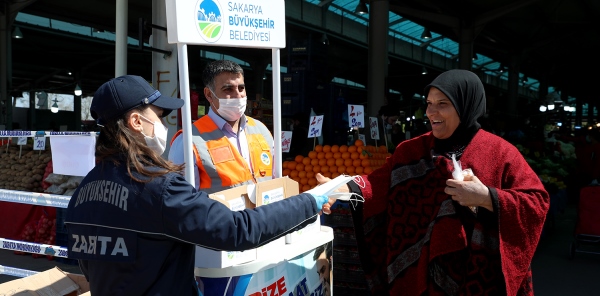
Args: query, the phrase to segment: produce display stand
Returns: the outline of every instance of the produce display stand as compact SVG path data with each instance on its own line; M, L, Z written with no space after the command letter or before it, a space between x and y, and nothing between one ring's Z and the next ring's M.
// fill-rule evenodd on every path
M21 191L17 190L0 189L0 201L14 203L54 207L58 209L66 209L72 196L50 194L46 193ZM66 239L62 240L58 240L59 225L57 225L57 238L56 245L42 244L5 238L0 237L0 248L3 249L46 256L52 256L62 258L68 258L68 253L66 245ZM34 145L36 140L45 141L49 137L82 136L95 136L97 132L89 132L65 131L59 132L37 131L0 131L0 139L13 138L34 138ZM10 275L17 277L26 277L37 273L36 271L32 271L20 268L0 265L0 274ZM0 146L0 149L8 149L8 146ZM57 218L57 224L63 224Z

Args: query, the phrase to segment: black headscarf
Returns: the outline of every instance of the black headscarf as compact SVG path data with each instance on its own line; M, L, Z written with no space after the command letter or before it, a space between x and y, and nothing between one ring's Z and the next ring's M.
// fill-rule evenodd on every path
M484 115L486 110L486 99L483 84L477 75L467 70L455 69L444 72L436 77L430 84L425 87L425 94L428 95L430 88L434 87L438 89L448 97L454 106L460 118L460 124L451 136L446 139L435 139L435 151L439 153L456 153L459 158L466 146L481 127L477 119Z

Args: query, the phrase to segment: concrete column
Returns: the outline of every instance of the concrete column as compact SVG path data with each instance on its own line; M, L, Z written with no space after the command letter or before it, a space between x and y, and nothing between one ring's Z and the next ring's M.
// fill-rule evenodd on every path
M475 32L474 28L470 27L461 27L459 35L459 55L458 68L466 70L472 70L473 47L473 43L475 38Z
M389 0L374 0L370 2L369 11L369 26L368 49L368 93L367 104L365 118L366 121L368 116L376 116L381 106L385 105L385 83L388 64L387 49L387 42L389 26Z
M152 34L149 42L151 47L163 50L171 51L171 55L169 56L159 52L152 52L152 83L155 88L165 95L173 97L179 97L178 64L178 59L177 46L174 44L169 44L166 31L152 27ZM165 28L167 27L166 14L166 5L164 0L152 0L152 24ZM177 130L177 111L174 111L166 117L164 123L168 130L167 139L171 139ZM168 156L170 146L168 144L163 156ZM192 110L192 112L197 112L197 110Z
M128 0L116 0L116 16L115 49L115 77L121 76L127 74L127 55L128 21Z

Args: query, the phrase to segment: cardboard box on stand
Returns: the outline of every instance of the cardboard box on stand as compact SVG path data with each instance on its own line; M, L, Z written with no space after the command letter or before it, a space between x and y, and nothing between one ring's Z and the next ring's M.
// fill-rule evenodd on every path
M56 267L53 268L27 277L16 279L6 283L0 284L0 295L16 295L29 296L42 295L89 296L89 284L83 275L67 273Z
M283 177L250 185L237 187L210 194L209 197L222 203L232 210L236 211L253 208L282 200L290 196L299 194L299 186L297 182L287 177ZM285 245L285 238L282 237L256 249L241 251L216 251L196 246L195 266L202 268L223 268L253 261L264 256L269 256L271 252Z

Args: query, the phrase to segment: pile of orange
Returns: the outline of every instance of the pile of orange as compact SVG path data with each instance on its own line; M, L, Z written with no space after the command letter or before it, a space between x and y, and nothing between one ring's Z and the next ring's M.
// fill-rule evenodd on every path
M297 155L294 160L284 161L282 165L282 176L287 176L299 183L301 192L314 188L317 184L315 174L320 173L325 176L330 178L334 178L342 174L349 175L358 175L367 174L380 167L384 164L386 158L391 155L387 150L386 146L382 145L378 147L364 144L363 140L356 140L353 145L316 145L313 150L309 152L307 156Z

